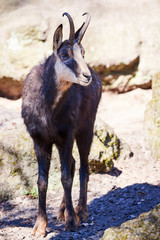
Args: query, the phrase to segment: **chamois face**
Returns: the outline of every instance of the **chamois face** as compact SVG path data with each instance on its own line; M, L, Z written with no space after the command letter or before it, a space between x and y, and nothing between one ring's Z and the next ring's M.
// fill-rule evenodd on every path
M84 56L85 52L83 47L82 46L82 45L76 43L75 42L73 46L68 42L70 41L66 41L61 44L61 45L59 49L57 50L56 57L55 69L57 77L59 81L66 81L79 84L85 86L89 85L92 79L91 74L86 63L85 64Z
M62 24L57 28L54 34L53 41L53 46L54 54L56 58L55 67L56 76L57 80L59 83L63 81L64 82L65 81L69 83L76 83L85 86L89 85L92 80L91 74L89 69L84 59L84 56L85 52L80 42L86 29L86 25L84 23L82 26L75 34L74 30L74 26L73 21L68 13L63 13L69 18L70 26L70 39L63 42L62 41L63 36L62 31Z

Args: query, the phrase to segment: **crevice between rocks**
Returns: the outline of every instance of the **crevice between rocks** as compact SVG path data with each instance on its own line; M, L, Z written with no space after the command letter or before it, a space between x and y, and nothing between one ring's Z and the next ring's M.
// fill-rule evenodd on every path
M151 88L151 80L150 80L147 82L142 83L138 83L130 84L131 79L133 79L136 75L137 74L140 61L140 56L137 56L137 57L128 63L129 64L121 63L116 65L112 65L108 67L105 66L107 65L103 65L93 66L93 68L99 75L101 79L103 86L103 91L113 91L118 93L122 93L133 90L133 89L138 88L147 89Z
M0 97L3 97L8 98L14 100L19 99L22 95L23 81L19 81L14 79L10 77L4 77L0 78Z
M104 82L105 83L106 83L106 79L105 78L110 75L116 76L123 75L127 75L132 74L132 75L138 70L138 66L140 61L140 57L138 55L136 58L131 61L131 62L127 64L123 63L116 65L115 64L108 67L105 66L107 65L101 65L93 66L94 69L99 75Z
M143 82L143 81L139 83L134 82L133 84L129 82L136 76L136 75L138 71L138 67L140 62L140 58L138 55L136 58L131 61L127 64L123 63L121 63L117 65L112 65L109 67L105 66L107 65L102 65L92 66L94 70L98 73L101 79L103 86L103 91L113 91L118 93L122 93L133 90L137 88L147 89L151 88L151 84L152 80L151 78L148 82ZM11 77L7 77L3 76L5 77L0 78L0 97L3 97L8 98L14 100L19 99L22 95L23 81L18 79L16 80Z

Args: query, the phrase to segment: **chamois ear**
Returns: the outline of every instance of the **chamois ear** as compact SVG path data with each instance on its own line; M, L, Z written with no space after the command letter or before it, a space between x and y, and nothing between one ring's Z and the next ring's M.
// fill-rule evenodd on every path
M62 23L61 25L58 26L54 34L53 39L53 50L58 49L59 49L60 45L61 46L63 35L62 31L63 27Z

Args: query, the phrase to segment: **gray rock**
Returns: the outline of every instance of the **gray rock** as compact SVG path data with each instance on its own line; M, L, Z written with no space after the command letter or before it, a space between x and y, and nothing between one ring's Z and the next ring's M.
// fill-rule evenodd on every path
M0 193L1 199L9 198L15 196L26 194L30 194L37 197L37 180L38 166L36 158L34 152L32 139L27 132L22 120L18 111L12 111L0 106L2 113L0 117L0 176L1 174L0 183ZM91 149L89 157L89 161L90 173L105 172L110 171L114 164L113 161L122 157L125 158L130 156L130 150L128 146L121 142L121 141L110 127L99 120L97 120L95 128L95 132ZM49 190L52 190L56 187L60 185L60 170L59 157L58 152L55 146L53 146L53 151L50 171L49 184ZM79 169L79 157L78 150L75 143L73 150L73 155L76 160L76 168Z
M6 96L13 99L20 98L23 79L32 67L51 53L52 49L52 37L56 27L62 22L64 26L64 38L68 38L68 22L66 18L62 18L62 13L67 11L72 15L77 29L85 19L80 15L84 12L89 11L92 16L92 20L83 41L86 49L86 61L97 70L107 89L111 89L120 92L124 92L138 87L147 88L151 87L151 82L153 75L159 71L159 67L160 49L159 45L160 39L160 17L159 13L160 9L160 1L154 0L151 5L149 0L144 0L140 1L136 0L132 3L126 0L121 1L117 0L114 3L109 0L99 2L90 0L81 2L68 0L67 2L63 0L59 1L48 0L46 1L39 0L37 6L37 1L26 1L12 0L6 1L2 0L0 14L0 30L1 34L0 45L0 96Z
M148 149L150 153L153 160L160 160L160 153L159 148L160 150L160 73L159 73L154 76L152 86L152 100L147 104L144 116L144 136L146 149Z
M118 240L116 239L123 240L143 240L141 239L150 240L150 239L159 240L160 238L160 227L159 229L160 221L160 204L159 204L152 210L146 213L141 214L139 217L132 220L130 220L122 224L121 225L120 227L110 228L105 231L104 236L100 239L103 240Z

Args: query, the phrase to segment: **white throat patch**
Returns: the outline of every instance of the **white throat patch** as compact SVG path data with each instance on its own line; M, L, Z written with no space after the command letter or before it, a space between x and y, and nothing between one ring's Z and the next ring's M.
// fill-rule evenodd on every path
M55 65L56 81L56 85L58 93L56 98L52 107L52 109L54 109L59 101L62 97L65 92L74 82L77 83L77 79L74 73L64 64L63 63L57 55L57 59Z
M81 49L77 43L75 43L73 47L73 55L74 59L77 63L78 67L77 71L78 75L78 77L76 76L74 72L63 63L57 54L56 58L55 67L56 78L56 82L58 93L52 108L56 108L55 107L63 95L66 90L73 84L71 83L75 83L79 84L83 86L87 86L89 84L86 80L84 75L86 75L90 76L91 74L86 63L85 62L83 57L82 56Z
M72 71L72 70L67 67L60 59L57 55L57 59L55 65L56 79L57 83L63 81L68 81L73 83L77 83L77 79L75 75Z

